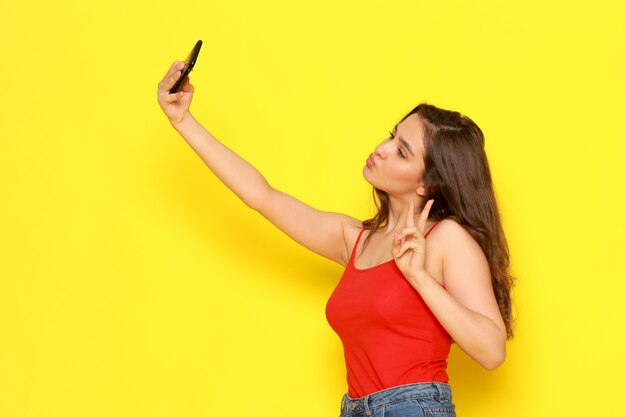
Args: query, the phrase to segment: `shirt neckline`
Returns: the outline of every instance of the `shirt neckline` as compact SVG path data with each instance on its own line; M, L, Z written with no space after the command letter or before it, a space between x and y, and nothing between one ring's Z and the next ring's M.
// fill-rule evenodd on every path
M352 259L351 265L353 269L360 272L363 271L367 271L381 267L392 262L396 262L395 261L393 258L389 260L380 264L371 267L365 268L357 268L354 261L356 260L354 259Z
M375 265L371 267L365 268L357 268L355 263L356 257L356 250L359 242L363 233L366 229L362 228L360 233L353 248L352 254L351 254L349 262L350 267L355 271L360 272L364 272L379 268L393 262L395 264L394 258L391 259L380 264ZM426 238L430 233L440 222L440 220L434 223L425 234Z

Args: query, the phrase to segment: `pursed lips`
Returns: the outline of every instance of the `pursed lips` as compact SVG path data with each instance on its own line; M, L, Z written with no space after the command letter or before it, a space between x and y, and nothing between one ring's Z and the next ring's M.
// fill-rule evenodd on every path
M368 158L367 160L368 164L368 166L374 166L375 164L375 156L372 152Z

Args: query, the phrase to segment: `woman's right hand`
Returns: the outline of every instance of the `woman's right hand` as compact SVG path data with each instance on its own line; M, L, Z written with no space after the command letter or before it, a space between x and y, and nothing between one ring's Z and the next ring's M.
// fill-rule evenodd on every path
M158 85L158 90L157 94L159 104L172 125L176 125L185 119L189 114L189 110L192 99L194 88L190 82L189 77L185 80L180 89L177 93L170 94L169 91L182 74L182 70L184 67L184 61L175 61L170 68L165 76Z

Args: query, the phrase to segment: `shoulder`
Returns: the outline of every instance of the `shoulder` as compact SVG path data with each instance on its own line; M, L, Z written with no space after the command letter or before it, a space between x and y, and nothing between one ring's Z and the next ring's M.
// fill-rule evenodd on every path
M357 219L346 215L345 221L343 223L343 230L344 244L342 250L342 265L345 266L349 259L353 248L357 240L359 235L364 228L362 221Z
M438 225L434 228L429 236L432 235L434 240L439 240L444 242L448 245L467 245L471 246L476 245L479 247L478 243L467 229L455 220L450 218L447 218L440 221Z
M443 272L443 279L447 292L457 301L468 309L481 314L489 318L506 334L505 327L497 302L492 283L492 277L488 260L480 245L464 227L454 220L446 218L433 232L438 230L443 256L442 268Z
M454 260L466 262L468 258L472 258L480 263L486 263L486 257L480 245L467 229L455 220L450 218L447 218L440 221L438 225L432 231L428 238L429 242L435 246L442 257L444 262Z
M491 275L488 261L480 245L463 226L453 219L444 219L432 232L434 242L440 252L442 259L443 280L449 292L459 300L464 300L464 305L476 307L472 301L465 299L470 295L480 301L485 297L478 293L488 294L491 289Z

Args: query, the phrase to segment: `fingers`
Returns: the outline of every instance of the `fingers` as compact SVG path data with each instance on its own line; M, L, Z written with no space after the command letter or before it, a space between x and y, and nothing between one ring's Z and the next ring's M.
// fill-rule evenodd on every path
M181 90L185 92L192 93L196 90L195 89L194 86L190 83L190 79L188 76L183 83L181 87Z
M164 78L165 79L174 77L174 82L178 79L178 75L183 72L182 71L185 65L183 61L175 61L170 68Z
M414 251L415 252L419 252L415 249L419 248L420 244L419 242L415 241L407 241L399 248L394 248L394 256L397 258L403 255L406 251L410 249Z
M434 201L435 200L431 199L426 204L419 217L418 222L418 226L419 230L423 233L425 229L426 223L428 219L429 213Z
M419 216L417 224L415 226L414 217L414 202L410 201L406 216L406 227L399 232L395 233L392 246L393 257L397 257L409 249L414 249L421 245L424 239L424 231L431 207L434 203L433 198L427 202Z
M412 227L407 227L398 232L395 233L392 245L392 256L397 257L406 250L406 245L410 243L412 245L417 244L424 239L423 234L420 234L418 228L414 226Z
M184 64L184 62L182 61L174 61L168 70L165 76L164 77L165 79L168 75L172 75L175 71L183 68Z
M166 103L171 103L177 101L181 98L182 98L184 93L181 91L179 91L179 92L171 94L164 95L163 99L162 100Z
M402 239L409 234L414 234L418 230L422 233L424 232L425 226L428 219L429 213L434 202L433 198L425 204L424 208L420 214L418 220L416 227L414 219L415 215L415 208L414 210L415 203L412 201L409 202L409 206L406 215L405 221L406 225L402 232ZM409 229L411 231L404 232Z
M184 61L175 61L170 68L164 77L158 85L158 89L159 93L168 92L182 74L182 70L184 67Z
M184 96L184 93L193 93L195 89L194 89L193 85L189 82L189 78L186 78L182 85L180 90L178 92L169 94L169 90L160 94L164 95L163 96L162 100L167 104L177 101Z
M400 240L402 240L406 237L410 235L416 238L418 238L417 231L418 233L418 228L414 226L412 227L406 227L399 232L396 233L398 236Z

